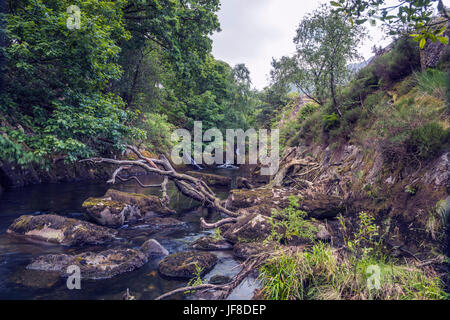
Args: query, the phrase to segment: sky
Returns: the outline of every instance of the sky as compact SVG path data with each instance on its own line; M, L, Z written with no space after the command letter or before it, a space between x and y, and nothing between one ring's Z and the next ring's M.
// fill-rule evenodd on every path
M272 58L278 59L285 55L292 55L295 51L293 40L298 25L305 14L314 10L322 3L329 3L329 0L222 0L221 9L218 14L222 31L213 35L213 54L216 59L222 60L233 66L240 63L245 63L250 70L253 86L260 90L269 84L269 76ZM360 54L366 59L372 56L371 48L375 44L384 46L388 45L390 41L384 38L378 27L369 27L370 40L366 40L360 50Z

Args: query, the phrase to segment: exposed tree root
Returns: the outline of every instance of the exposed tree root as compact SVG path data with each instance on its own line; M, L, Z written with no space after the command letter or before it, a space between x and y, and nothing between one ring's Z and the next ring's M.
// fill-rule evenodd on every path
M231 282L221 285L206 284L202 284L197 286L191 286L179 288L164 294L156 298L155 300L161 300L182 292L203 291L207 291L211 290L220 291L218 299L226 299L237 286L254 271L262 265L269 255L267 254L263 254L248 258L242 265L242 269L234 278Z
M235 223L237 222L237 218L229 218L223 219L214 223L207 223L202 217L201 220L201 224L204 229L214 229L226 224Z
M290 169L294 167L302 166L305 167L315 167L312 169L307 171L313 171L319 168L317 163L303 159L294 159L289 162L280 169L270 183L270 186L274 187L278 187L282 186L284 180L288 174ZM309 181L305 180L301 180L301 183L308 184L309 186L313 184Z

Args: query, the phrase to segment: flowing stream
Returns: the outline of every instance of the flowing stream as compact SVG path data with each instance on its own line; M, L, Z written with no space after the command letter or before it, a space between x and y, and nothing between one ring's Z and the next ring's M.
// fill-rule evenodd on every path
M54 275L50 273L25 270L32 258L43 254L56 253L79 253L85 251L103 251L109 246L67 247L38 243L32 243L6 234L6 230L13 220L22 215L35 215L52 213L79 219L85 219L81 205L88 197L102 197L110 186L103 183L76 182L78 183L44 184L6 191L0 195L0 299L121 299L127 288L138 299L153 299L166 292L185 285L186 281L172 280L161 277L157 270L157 265L160 259L152 259L140 269L105 280L81 280L81 290L69 290L66 285L66 279ZM194 240L211 232L201 230L199 220L202 215L209 221L219 218L216 213L211 213L206 209L198 208L192 200L180 194L173 183L169 183L168 190L171 200L171 207L178 212L173 217L185 222L185 226L177 229L167 229L156 232L142 228L124 227L119 232L126 241L110 246L137 247L150 238L157 239L171 254L189 249L189 243ZM238 262L233 257L231 251L213 252L219 259L214 269L204 277L206 281L215 275L233 276L240 271ZM237 288L229 298L235 299L250 299L257 285L256 281L250 279ZM122 191L159 195L159 191L154 189L143 189L131 182L113 187ZM238 170L215 170L214 173L234 177L240 175ZM160 182L160 178L156 176L144 176L144 183L152 184ZM229 189L216 189L217 195L226 199ZM178 299L190 297L176 296Z

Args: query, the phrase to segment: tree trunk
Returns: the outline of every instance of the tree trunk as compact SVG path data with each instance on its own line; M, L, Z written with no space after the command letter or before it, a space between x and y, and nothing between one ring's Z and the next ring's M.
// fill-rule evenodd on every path
M426 71L426 54L425 49L420 49L420 57L421 71L424 72Z
M0 48L6 47L6 36L4 32L4 28L6 27L6 23L4 19L0 17ZM3 54L0 53L0 91L2 91L5 80L4 79L5 73L3 69L5 64L6 60ZM6 0L0 0L0 14L6 14L7 12L7 5Z
M336 110L336 111L340 118L342 115L339 109L336 96L336 92L334 74L334 69L335 68L331 67L330 80L330 87L333 105L334 110Z

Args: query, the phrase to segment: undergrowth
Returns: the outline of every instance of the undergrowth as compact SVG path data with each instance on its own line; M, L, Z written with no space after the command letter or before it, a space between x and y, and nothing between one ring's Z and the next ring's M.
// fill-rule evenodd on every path
M385 256L378 250L381 244L378 228L368 214L362 213L359 218L360 226L359 230L346 240L347 251L333 249L330 244L319 242L315 243L312 247L302 252L292 253L283 252L267 261L260 269L260 278L263 283L262 294L264 298L274 300L291 300L295 299L306 300L357 300L375 299L380 300L399 300L446 299L442 281L430 271L425 271L411 265L403 265Z

